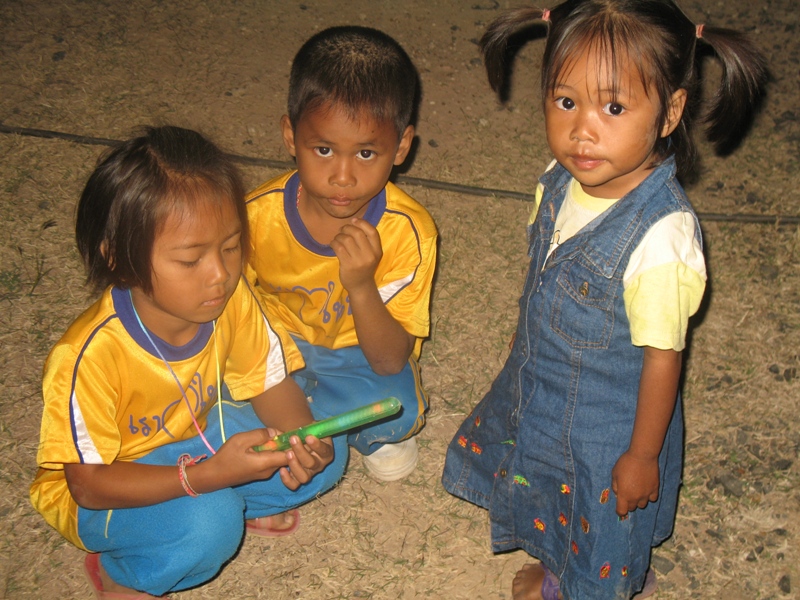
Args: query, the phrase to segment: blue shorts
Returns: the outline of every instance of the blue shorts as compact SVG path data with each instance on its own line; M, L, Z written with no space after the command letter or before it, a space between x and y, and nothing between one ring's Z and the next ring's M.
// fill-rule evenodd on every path
M238 549L244 536L244 520L280 513L309 501L333 487L343 474L348 455L346 441L342 438L334 441L335 460L308 483L293 492L285 487L277 473L269 479L199 495L195 498L186 496L151 506L110 510L90 510L78 507L78 533L86 548L93 552L101 552L102 566L113 580L121 585L159 596L169 592L197 586L213 578ZM137 461L144 464L173 465L177 479L177 459L183 452L195 456L207 454L208 450L199 435L190 439L159 447ZM223 402L223 420L226 439L237 433L264 427L248 402ZM211 445L217 449L222 444L218 407L214 406L209 414L205 435Z
M379 449L383 444L401 441L418 433L424 425L425 413L428 407L428 398L421 385L418 362L411 357L400 374L385 376L377 375L370 366L360 347L354 346L333 350L314 345L295 337L294 340L302 354L306 364L305 368L293 373L293 377L311 400L310 407L315 419L319 420L390 397L398 398L402 406L400 413L389 418L353 431L346 436L348 444L367 456Z

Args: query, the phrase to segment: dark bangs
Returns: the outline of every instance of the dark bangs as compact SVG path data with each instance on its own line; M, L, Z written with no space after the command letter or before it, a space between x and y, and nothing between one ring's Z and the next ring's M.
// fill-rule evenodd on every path
M670 101L673 93L683 87L692 93L694 60L692 27L676 26L658 3L638 2L632 3L625 0L619 2L587 2L576 6L566 19L554 20L548 38L543 58L541 88L543 99L552 93L564 73L568 72L577 57L583 52L597 51L599 56L606 57L611 87L615 94L619 90L622 65L628 65L631 76L638 76L647 93L656 92L659 108L656 125L659 131L667 122ZM694 148L688 136L688 127L691 117L691 107L687 106L680 124L670 136L657 139L654 150L658 163L680 149L681 157L694 155Z

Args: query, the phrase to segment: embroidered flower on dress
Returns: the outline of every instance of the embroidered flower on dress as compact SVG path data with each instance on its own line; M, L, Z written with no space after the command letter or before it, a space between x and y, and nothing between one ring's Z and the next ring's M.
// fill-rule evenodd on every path
M472 444L471 442L470 448L472 452L480 455L482 452L482 448L477 444L473 442Z
M610 575L611 568L610 563L607 562L601 567L600 572L600 578L603 579L608 578Z
M590 525L588 521L582 516L580 518L581 527L584 533L588 534L590 530Z
M462 447L466 448L467 446L467 439L465 436L461 435L458 439L458 444Z
M513 483L525 486L529 486L529 483L523 476L519 475L514 475L513 479Z
M569 485L565 484L561 484L561 488L560 489L561 493L565 495L569 495L571 492Z
M572 551L576 556L578 553L579 552L577 543L574 541L572 541L571 546Z
M535 518L537 519L534 519L534 527L544 533L546 529L546 526L544 522L542 522L539 518Z
M558 519L559 523L563 526L565 526L569 523L566 517L563 513L560 513Z
M610 489L606 488L601 493L600 498L599 500L601 504L605 504L608 502Z

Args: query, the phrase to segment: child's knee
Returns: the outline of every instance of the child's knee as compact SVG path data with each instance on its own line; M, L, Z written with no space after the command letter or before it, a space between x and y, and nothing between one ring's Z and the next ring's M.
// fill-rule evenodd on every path
M397 443L416 435L422 428L424 424L424 413L417 411L408 411L404 410L399 416L388 421L367 427L355 434L348 436L348 443L362 454L369 455L383 445Z
M185 521L184 539L177 541L180 551L188 562L194 564L193 570L206 569L216 572L237 550L244 534L244 503L241 497L232 490L224 489L211 494L199 496L192 501L193 509L175 517Z
M425 416L428 406L428 402L421 390L415 390L414 394L408 394L404 397L399 398L402 406L402 410L396 419L392 419L385 422L385 431L389 431L389 438L385 441L392 442L397 442L417 434L423 427L425 423Z
M158 527L117 546L108 548L96 547L103 552L103 565L110 577L120 584L158 595L199 585L213 578L236 551L242 540L244 524L244 503L234 491L227 489L193 498L180 499L178 507L172 502L160 505L161 510L169 504L178 509L159 516Z

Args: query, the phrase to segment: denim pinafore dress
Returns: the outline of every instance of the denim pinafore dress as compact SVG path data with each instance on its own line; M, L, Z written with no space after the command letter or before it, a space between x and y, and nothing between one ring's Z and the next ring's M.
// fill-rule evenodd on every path
M545 190L537 217L529 229L531 262L520 303L520 315L512 351L490 390L462 424L448 447L442 485L451 493L490 510L492 551L501 552L519 548L540 559L560 578L562 595L569 600L627 599L641 589L650 561L650 549L672 534L681 476L683 424L679 397L659 459L660 483L659 499L621 521L615 513L616 499L611 487L611 469L628 448L633 428L644 349L632 345L623 298L623 276L631 254L650 228L662 218L678 210L694 214L676 177L673 158L669 158L651 172L645 181L546 257L556 218L572 176L558 164L540 178Z

